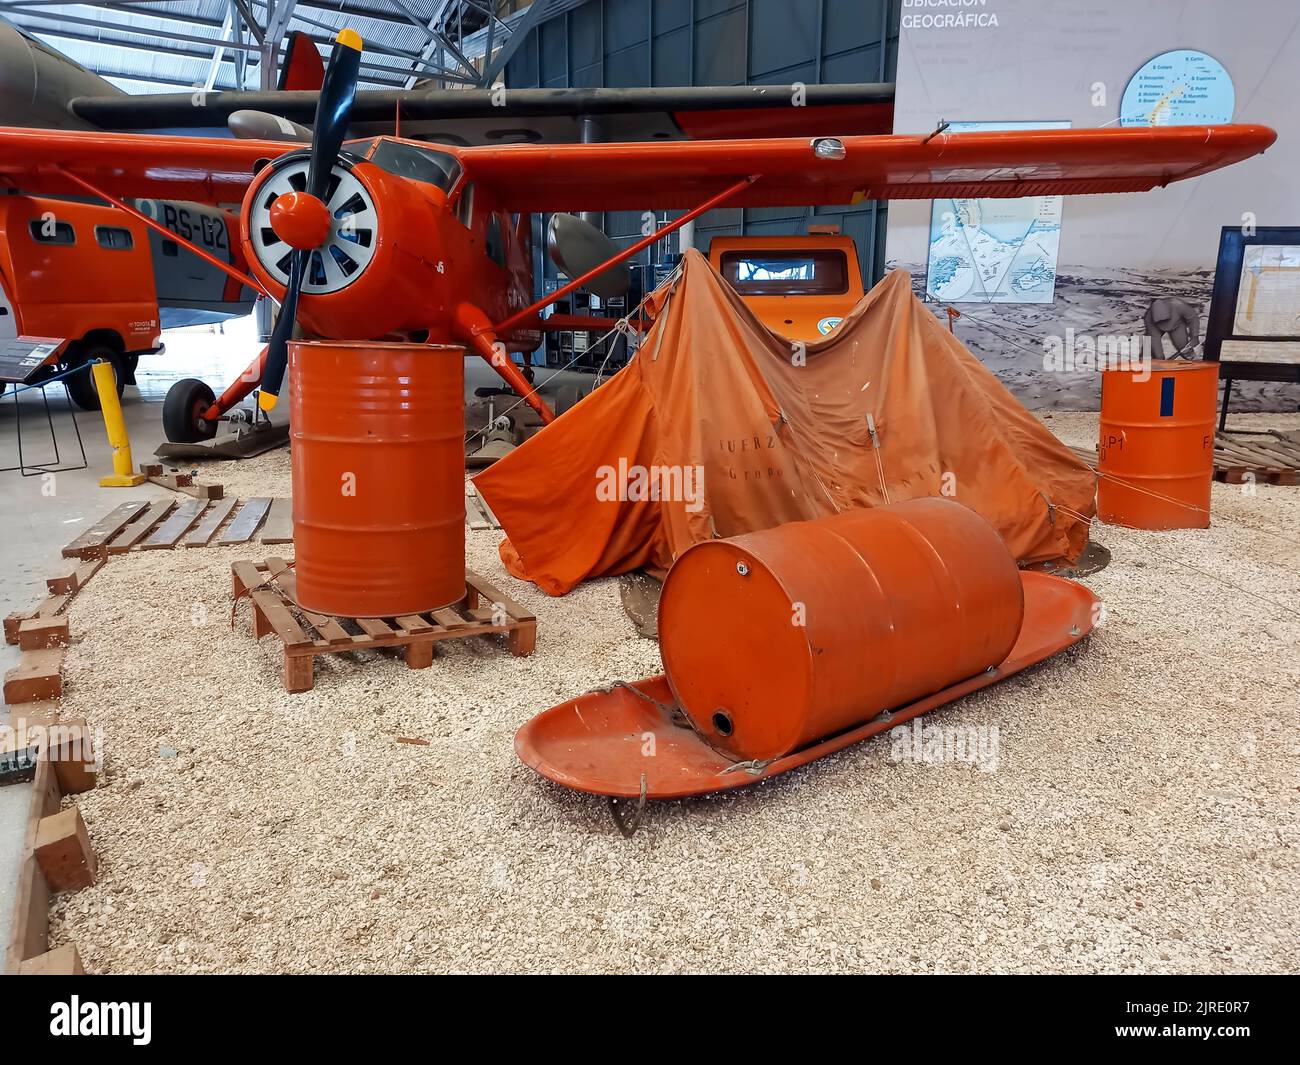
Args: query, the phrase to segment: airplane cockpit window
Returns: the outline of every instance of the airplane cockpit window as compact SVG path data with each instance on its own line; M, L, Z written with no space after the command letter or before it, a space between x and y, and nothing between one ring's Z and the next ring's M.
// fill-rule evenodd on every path
M505 268L506 264L505 249L499 214L493 213L488 218L485 237L485 250L490 260L500 267Z
M378 142L379 138L371 138L366 140L352 141L345 142L342 147L343 152L357 159L366 159L370 152Z
M392 174L420 182L434 185L444 192L449 191L462 170L459 162L453 155L381 138L369 161Z
M75 234L71 224L63 221L40 219L32 219L29 223L29 232L33 240L39 243L63 245L71 245L75 243Z
M130 230L121 227L97 225L94 230L97 243L103 248L113 250L129 250L133 248L133 236Z
M725 252L721 258L721 274L741 295L833 295L847 293L847 263L844 251L826 249L809 251L743 251Z

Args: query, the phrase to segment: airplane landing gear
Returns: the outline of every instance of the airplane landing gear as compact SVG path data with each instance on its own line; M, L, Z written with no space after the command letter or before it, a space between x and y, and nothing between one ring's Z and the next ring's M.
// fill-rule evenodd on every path
M211 388L199 379L183 379L172 386L165 397L162 419L166 440L177 443L197 443L211 438L216 434L218 422L204 418L203 414L214 401L215 397Z

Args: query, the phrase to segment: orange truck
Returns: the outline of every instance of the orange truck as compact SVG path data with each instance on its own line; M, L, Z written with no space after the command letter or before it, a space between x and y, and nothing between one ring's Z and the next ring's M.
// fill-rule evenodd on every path
M97 204L19 195L0 195L0 341L24 338L49 338L59 342L45 357L43 378L95 359L109 361L116 371L119 395L124 385L133 382L139 356L161 352L163 327L217 320L250 311L253 293L230 282L222 273L120 210ZM230 217L215 208L164 201L135 201L134 206L178 234L233 262L237 243L230 242ZM74 402L87 411L99 408L93 375L86 371L65 379Z
M710 241L709 262L741 296L765 325L774 331L795 340L815 340L830 333L852 310L864 294L856 246L850 237L829 233L814 233L807 236L719 236Z

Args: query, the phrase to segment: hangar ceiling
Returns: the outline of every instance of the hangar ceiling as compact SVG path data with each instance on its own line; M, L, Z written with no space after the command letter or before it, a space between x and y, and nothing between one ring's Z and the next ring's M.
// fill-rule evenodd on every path
M364 88L403 88L426 82L451 88L484 84L484 54L493 55L486 80L489 85L537 18L577 6L580 0L355 0L143 0L66 3L49 0L0 0L0 16L129 93L153 93L192 89L274 88L278 59L288 33L306 32L325 54L336 31L346 26L356 29L367 42L360 82Z

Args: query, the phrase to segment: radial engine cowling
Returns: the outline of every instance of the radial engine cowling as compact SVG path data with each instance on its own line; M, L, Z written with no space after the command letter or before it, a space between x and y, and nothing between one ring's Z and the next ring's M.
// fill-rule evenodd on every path
M428 329L436 335L438 323L449 320L450 311L446 282L449 272L442 260L439 234L427 195L441 196L439 189L415 190L409 182L343 154L333 168L324 199L331 220L324 243L311 252L297 314L307 333L333 339L364 339ZM307 152L293 152L271 162L255 179L246 194L241 215L242 244L252 273L278 301L285 293L293 248L273 224L272 207L282 195L305 192L309 160Z

